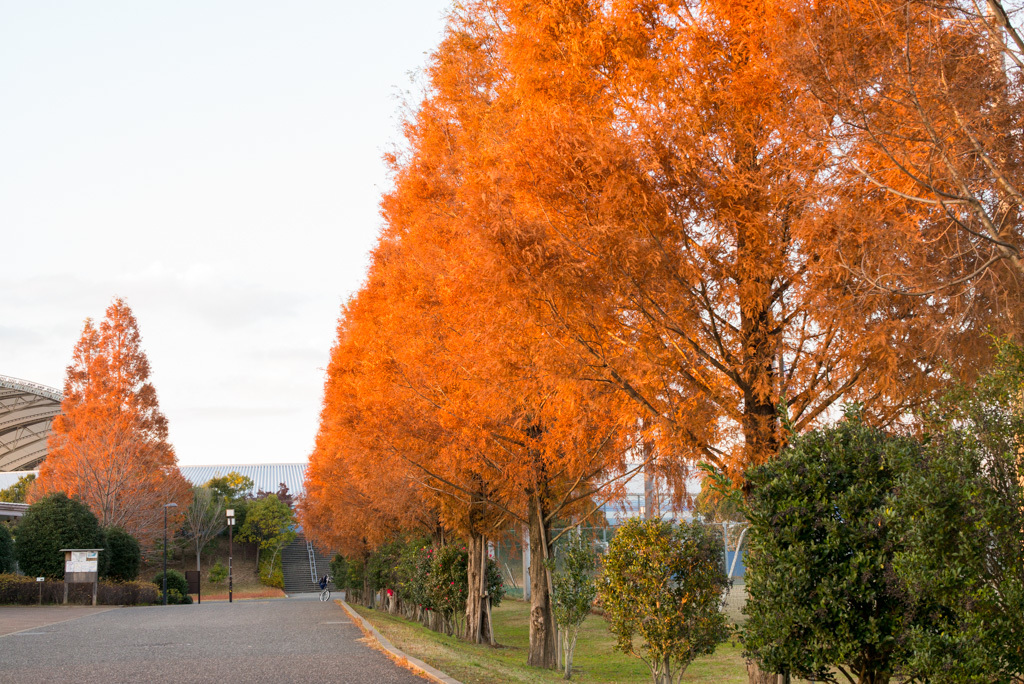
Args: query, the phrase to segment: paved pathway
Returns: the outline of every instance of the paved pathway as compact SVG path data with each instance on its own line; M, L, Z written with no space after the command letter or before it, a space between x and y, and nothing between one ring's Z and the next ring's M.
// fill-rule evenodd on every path
M34 629L61 622L115 609L109 606L82 606L78 605L60 606L48 605L44 606L0 606L0 637L14 632Z
M22 684L49 682L103 683L140 682L294 683L339 682L354 684L424 684L425 680L394 664L386 656L362 643L363 635L336 603L320 603L313 594L286 599L179 606L122 608L0 637L0 681Z

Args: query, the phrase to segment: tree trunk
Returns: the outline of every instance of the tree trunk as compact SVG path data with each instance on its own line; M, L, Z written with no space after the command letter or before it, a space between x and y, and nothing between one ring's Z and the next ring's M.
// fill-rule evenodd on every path
M196 570L201 572L201 548L197 545L196 554Z
M468 579L468 592L466 604L466 614L465 639L474 643L492 643L491 629L486 608L486 593L487 589L486 580L487 544L483 534L471 534L468 544L468 551L469 555L467 567Z
M754 660L747 660L746 665L748 676L748 684L778 684L778 677L776 674L764 672L760 669L760 664Z
M530 612L528 665L555 670L558 666L557 644L549 583L548 570L545 564L550 552L547 541L550 537L549 530L543 518L540 497L535 494L529 500L530 558Z

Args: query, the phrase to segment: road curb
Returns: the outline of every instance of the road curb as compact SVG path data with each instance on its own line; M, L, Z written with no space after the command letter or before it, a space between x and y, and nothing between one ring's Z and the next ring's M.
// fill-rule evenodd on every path
M376 641L378 646L395 660L398 664L406 667L416 673L440 684L463 684L457 680L416 658L411 657L396 647L369 622L355 611L343 599L335 599L336 603L343 608L356 625L370 638Z

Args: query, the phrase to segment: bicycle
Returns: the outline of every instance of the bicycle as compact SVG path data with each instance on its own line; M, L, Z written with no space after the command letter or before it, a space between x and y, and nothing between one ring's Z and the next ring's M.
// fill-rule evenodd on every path
M326 602L330 600L330 596L331 592L329 587L330 577L326 577L323 588L319 595L319 600L322 602Z

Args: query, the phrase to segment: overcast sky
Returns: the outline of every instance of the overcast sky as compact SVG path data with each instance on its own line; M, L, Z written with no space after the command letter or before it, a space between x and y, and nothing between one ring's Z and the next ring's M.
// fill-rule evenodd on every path
M100 318L113 296L123 296L135 312L179 461L184 464L299 462L307 459L315 437L325 369L341 303L360 285L380 224L377 201L389 182L380 156L398 140L401 93L416 91L409 74L422 68L441 35L447 2L440 0L284 2L64 2L0 0L0 373L59 387L85 318Z

